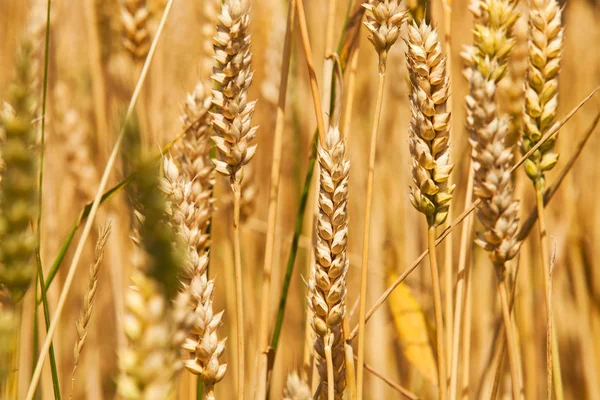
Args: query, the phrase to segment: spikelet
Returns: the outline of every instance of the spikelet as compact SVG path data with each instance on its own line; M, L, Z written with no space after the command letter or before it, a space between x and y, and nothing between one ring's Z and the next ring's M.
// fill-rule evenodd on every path
M426 215L429 223L435 226L443 224L447 217L454 185L448 185L449 176L454 166L449 160L450 113L445 112L449 91L449 78L446 74L446 58L443 54L436 30L424 22L419 26L414 22L408 26L407 53L407 62L411 84L410 103L412 116L409 129L410 135L409 140L412 159L412 175L415 186L411 187L410 200L415 208Z
M468 80L473 69L478 69L484 76L497 82L505 75L509 56L515 43L512 33L512 29L519 17L518 11L516 10L517 0L472 0L469 8L475 17L474 40L473 46L467 46L461 54L466 64L465 74Z
M529 62L525 93L524 124L524 135L521 152L525 153L531 149L554 124L558 103L558 81L559 65L562 54L563 30L561 23L561 10L556 0L532 0L530 5L529 20ZM530 179L543 188L545 184L544 177L544 172L553 168L558 160L558 154L554 152L556 136L544 143L525 163L525 170Z
M187 259L185 263L185 271L182 276L183 284L181 290L182 295L187 296L190 324L186 337L182 344L184 364L187 370L201 378L208 393L212 392L211 388L222 379L226 371L227 364L220 363L219 359L225 350L225 340L218 340L218 330L222 324L223 311L215 314L212 307L214 286L214 281L208 279L209 248L208 240L209 236L207 229L210 221L211 209L203 209L202 206L191 202L192 182L187 180L180 174L176 165L171 159L167 158L163 161L165 178L163 186L171 201L172 220L187 250ZM209 201L203 204L211 208L212 201L209 196ZM205 230L200 230L201 226L205 226ZM205 222L207 214L209 219Z
M35 79L35 69L32 60L32 43L24 40L16 57L16 77L10 89L8 102L12 107L5 107L0 115L0 123L5 136L0 150L5 164L0 190L0 287L4 286L12 295L12 302L16 303L21 299L35 275L34 249L36 244L31 226L37 215L37 152L34 148L36 133L33 123L36 106L36 96L32 90Z
M511 177L511 168L513 160L513 154L512 147L507 145L508 123L507 119L498 117L495 99L496 85L492 80L487 80L477 71L472 75L470 94L467 98L467 127L470 136L469 140L473 148L472 152L473 166L475 174L474 181L474 195L481 199L482 203L477 210L477 215L484 228L484 232L478 232L478 236L475 242L489 252L492 261L494 265L503 269L505 262L513 258L518 252L520 245L515 236L518 226L519 202L513 199L513 185Z
M254 113L255 101L247 102L248 90L252 81L251 63L252 55L250 50L249 17L249 0L225 0L222 7L217 28L217 33L214 39L214 56L216 63L212 77L213 81L218 85L218 90L213 90L213 104L216 110L212 114L215 133L213 139L221 155L222 161L214 160L217 171L229 177L232 185L241 183L243 178L242 169L254 156L256 149L256 145L250 145L255 136L257 128L252 126L251 120Z
M288 375L283 395L283 400L312 400L312 396L309 388L307 383L301 379L297 372L294 371Z
M384 73L387 59L387 55L392 45L396 42L400 35L400 29L407 16L406 10L401 8L400 1L396 0L372 0L362 6L367 10L365 26L370 33L369 38L379 56L379 65L380 73Z
M320 168L319 216L316 230L317 242L315 246L315 269L309 284L308 302L313 312L312 326L316 334L314 347L316 353L318 370L321 378L322 388L319 398L327 398L327 372L324 348L327 344L331 345L334 374L335 398L341 400L346 383L342 323L346 309L346 278L349 262L345 252L348 235L347 211L348 203L348 180L350 163L346 160L345 145L337 127L331 127L327 134L325 142L318 147L318 157Z
M150 12L146 0L121 0L120 4L121 8L122 40L123 45L127 51L135 61L142 61L147 55L150 47L151 37L148 27L150 16Z

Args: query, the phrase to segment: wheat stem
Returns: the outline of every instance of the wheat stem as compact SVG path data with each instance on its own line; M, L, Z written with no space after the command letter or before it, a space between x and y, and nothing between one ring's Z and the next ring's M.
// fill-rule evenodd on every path
M371 133L366 196L365 213L364 224L365 222L362 244L361 278L360 289L359 322L358 336L358 350L357 355L358 359L357 372L357 395L359 400L361 400L363 395L364 371L363 366L365 359L365 335L367 288L369 247L374 180L376 153L376 147L380 121L384 90L385 74L385 69L378 74L378 79L376 103L373 126Z
M549 299L550 277L549 251L544 209L544 187L536 182L536 200L538 224L540 240L542 263L544 275L545 295L547 307L552 307L551 299ZM557 400L564 400L564 395L561 370L558 345L554 324L551 318L548 328L549 342L551 345L551 360L546 367L548 368L547 375L551 378L554 374L554 389ZM551 315L551 309L548 314Z
M265 253L263 272L263 281L261 299L261 313L259 339L262 352L259 356L256 399L265 399L268 385L268 358L271 351L275 352L275 348L269 348L270 295L272 282L272 274L275 243L275 236L279 198L280 171L283 148L283 133L285 126L285 110L292 42L295 19L295 0L289 0L288 13L282 58L279 91L273 147L273 156L269 194L269 199Z
M244 351L244 342L245 338L244 329L244 320L243 301L242 280L241 255L241 246L239 225L240 219L241 185L238 181L231 186L234 194L233 236L234 255L236 300L237 336L238 364L238 372L237 376L238 380L238 398L243 400L244 396L245 356Z
M508 347L508 352L512 385L512 390L513 400L518 400L520 397L521 389L521 385L518 374L518 349L513 326L510 315L510 309L505 281L505 266L496 266L498 279L497 286L498 293L501 301L502 313L505 328L504 330Z
M44 362L49 350L50 344L54 335L55 330L65 305L67 296L73 282L74 277L84 246L92 227L103 193L104 189L107 185L110 173L115 162L123 140L125 131L125 124L130 118L132 114L140 92L146 77L158 43L173 4L174 0L169 0L166 6L153 41L129 104L125 117L125 120L107 163L86 223L73 257L69 269L57 306L54 317L49 327L47 336L41 349L27 393L26 400L32 400L38 383L40 378Z
M439 394L439 399L443 400L447 398L447 390L446 359L444 342L445 338L444 333L444 326L441 295L441 288L435 248L435 226L431 222L428 229L428 244L429 256L433 290L436 331L436 346L438 370Z
M325 143L325 126L318 84L316 74L314 67L312 51L308 31L305 13L303 4L303 0L296 0L296 6L297 12L302 44L306 60L309 75L311 91L317 124L320 143Z
M451 400L456 400L457 395L458 377L458 361L459 355L461 334L462 322L467 291L465 289L470 280L470 255L473 224L474 220L473 216L468 216L461 233L456 291L456 302L454 312L453 338L451 350L451 357L450 382L449 395ZM469 174L467 180L467 186L465 200L465 210L472 201L473 189L473 177L474 173L471 160L469 163Z
M455 317L453 314L454 295L453 258L453 237L452 235L445 241L444 254L444 268L445 304L446 324L448 328L446 331L446 349L451 349L453 341L453 321ZM453 101L452 90L453 86L452 71L452 0L442 0L444 15L444 40L445 50L448 60L446 67L446 73L449 78L448 85L448 97L446 101L446 112L450 114L450 126L454 126L452 122L453 114L452 99ZM453 212L453 206L448 209L448 220L452 222ZM451 174L448 180L448 185L452 187L453 176ZM452 358L447 358L448 363L447 367L450 371Z

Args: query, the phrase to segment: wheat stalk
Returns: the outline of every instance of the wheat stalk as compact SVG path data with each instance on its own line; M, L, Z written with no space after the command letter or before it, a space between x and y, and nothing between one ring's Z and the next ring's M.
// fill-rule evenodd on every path
M99 269L101 263L104 255L104 248L111 232L111 226L109 222L100 230L94 253L94 260L90 265L89 272L87 292L85 296L82 310L76 324L77 334L78 338L74 346L74 363L72 372L71 387L71 393L70 398L73 398L73 394L75 381L75 374L78 366L80 355L83 349L88 333L87 329L93 309L95 296L97 289Z
M471 77L471 91L467 101L467 125L470 136L474 173L474 195L483 201L477 211L478 218L484 228L483 232L479 232L475 243L488 251L495 268L498 281L498 290L501 301L506 337L508 348L514 400L519 400L521 385L518 375L518 351L511 321L505 282L506 263L516 255L521 245L517 238L519 203L513 199L513 186L511 178L511 171L513 160L512 146L507 145L508 125L507 119L498 117L495 98L496 86L493 80L486 80L477 70Z
M213 103L215 110L212 114L212 124L216 135L212 138L223 160L213 160L217 171L230 178L231 187L234 195L233 232L236 290L238 367L238 398L244 399L245 358L244 349L244 318L242 286L241 247L239 230L243 168L252 158L256 150L256 145L249 144L255 137L257 127L252 126L251 121L256 103L247 101L247 93L252 81L253 74L251 70L252 54L250 50L249 17L250 2L246 0L225 0L222 6L215 38L214 57L216 64L212 78L219 89L213 91Z
M525 87L525 105L523 113L524 136L521 149L524 154L529 152L554 125L558 103L558 76L563 44L563 29L561 25L561 10L556 0L534 0L530 2L529 21L529 43L528 72ZM536 193L542 262L544 273L546 304L551 305L549 298L550 280L549 250L543 202L543 195L545 188L545 172L553 168L558 160L558 154L554 152L556 135L547 141L526 160L524 165L526 173L533 182ZM558 400L564 399L559 350L553 320L547 325L552 358L547 367L549 377L554 376L554 389ZM551 398L551 388L547 389ZM552 316L551 309L547 314Z
M414 22L408 26L407 45L407 64L411 81L410 107L412 116L409 131L409 142L412 159L412 175L415 186L411 187L410 196L411 203L417 210L425 215L429 226L429 253L433 286L437 344L438 378L441 399L445 399L447 395L446 378L446 359L441 291L435 248L435 228L444 223L447 217L454 186L447 183L454 165L449 162L449 151L450 115L445 109L448 96L448 88L449 78L446 74L446 60L436 31L424 22L419 26Z
M402 9L399 0L377 0L362 4L366 10L366 20L364 24L369 32L369 39L378 55L379 67L377 97L373 123L370 140L370 144L365 212L365 227L363 235L361 269L360 301L359 312L359 339L357 356L358 360L357 371L357 394L358 400L362 400L363 393L364 373L365 343L366 305L368 270L369 247L373 190L377 139L381 114L387 57L389 51L400 36L400 28L406 18L406 10Z
M315 247L315 269L309 284L309 305L313 313L312 327L316 335L314 346L317 359L317 366L321 380L321 387L327 391L321 390L319 398L341 399L346 385L345 374L344 345L342 323L345 314L346 278L349 262L346 256L346 246L348 234L347 212L348 200L348 178L350 163L346 159L344 142L337 127L331 127L326 136L326 142L319 145L318 150L320 169L319 214L316 230L317 240Z
M134 61L141 61L145 59L150 48L151 36L148 29L148 23L150 16L150 9L148 8L146 0L122 0L120 3L120 12L122 27L122 41L123 45Z

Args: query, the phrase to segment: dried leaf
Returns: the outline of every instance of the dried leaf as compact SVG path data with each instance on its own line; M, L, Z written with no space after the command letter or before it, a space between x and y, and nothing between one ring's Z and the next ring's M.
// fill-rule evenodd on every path
M429 381L433 384L437 386L437 368L432 346L429 337L428 326L427 321L419 301L415 298L410 289L405 283L401 283L390 295L388 303L393 320L398 339L400 343L402 351L407 360ZM392 284L398 277L397 273L390 269L388 273L388 285Z

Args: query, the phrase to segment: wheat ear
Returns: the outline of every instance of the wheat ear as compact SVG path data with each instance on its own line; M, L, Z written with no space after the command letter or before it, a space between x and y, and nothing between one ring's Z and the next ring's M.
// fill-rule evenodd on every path
M563 29L561 23L561 8L556 0L532 0L530 4L529 19L529 44L528 71L525 89L525 105L523 115L524 123L522 149L524 155L554 126L558 104L558 79L563 41ZM543 194L545 190L545 172L553 168L558 160L558 154L554 152L556 135L548 140L525 161L525 171L533 182L536 193L542 262L543 267L546 298L546 304L551 305L548 292L551 286L550 280L549 250L543 200ZM551 346L552 359L547 368L549 377L554 376L554 390L558 400L563 400L564 396L558 344L554 322L549 320L548 333ZM549 399L553 391L549 386ZM549 309L548 315L553 315Z
M249 15L250 4L248 0L225 0L222 6L214 42L214 57L216 64L212 78L219 89L213 91L213 102L212 125L215 131L214 142L223 160L213 160L217 171L230 178L230 182L234 197L233 228L234 256L236 288L238 368L238 398L244 399L245 360L244 347L245 336L244 331L244 318L242 284L241 248L239 226L240 220L241 186L243 178L243 168L252 158L256 150L256 145L250 145L255 136L257 127L253 127L251 122L254 112L255 102L248 102L247 96L252 80L251 64L252 54L250 50Z
M132 261L133 271L131 279L133 284L125 294L125 304L124 328L128 341L128 346L119 353L120 375L118 381L118 393L126 399L169 398L173 394L175 378L181 369L179 350L183 337L182 333L187 317L187 299L177 295L181 268L185 260L178 245L178 239L169 217L169 204L162 193L158 170L152 163L142 161L139 165L139 171L136 182L138 186L138 203L135 215L139 228L135 230L132 239L136 245L132 253Z
M37 151L32 151L36 138L36 130L33 124L37 101L33 89L35 85L36 64L32 53L33 47L30 41L23 41L17 54L16 63L16 76L9 90L8 102L0 114L0 125L4 133L1 148L4 169L0 186L0 224L2 228L0 234L0 283L10 294L10 303L19 303L35 276L35 267L34 254L36 246L36 239L31 229L37 215Z
M515 42L512 32L512 28L520 16L516 10L517 0L471 0L469 7L475 19L475 26L472 46L467 46L461 54L465 62L464 74L467 80L471 79L473 72L477 70L486 77L496 82L500 81L506 73L507 63ZM463 313L470 314L470 277L469 258L474 217L470 215L462 229L459 253L458 274L459 278L456 285L456 301L453 319L453 337L451 356L450 387L449 392L451 400L456 400L458 385L458 361L461 337L461 329L465 337L464 344L465 348L469 348L470 332L470 320L466 319L463 325ZM473 193L473 166L471 160L465 199L465 209L471 204ZM463 352L462 374L465 387L469 376L469 351Z
M345 144L337 127L331 127L326 136L326 142L319 145L318 156L320 167L320 188L318 197L319 215L316 230L317 242L315 246L315 270L309 284L308 302L313 314L312 326L316 336L314 346L322 389L318 395L319 399L341 399L346 385L345 375L344 346L342 323L346 308L346 278L349 262L345 252L348 235L347 208L348 204L348 179L350 163L346 158Z
M377 0L363 4L366 10L366 20L364 24L369 32L369 39L378 55L378 85L375 111L370 140L370 144L365 215L365 227L363 235L362 248L359 317L359 333L357 357L357 394L358 400L362 400L364 377L366 305L370 231L376 152L376 146L383 100L386 65L388 52L400 36L400 29L406 18L406 10L402 9L399 0Z
M78 366L80 355L83 349L87 336L88 332L87 328L90 320L93 309L95 296L97 289L99 269L101 263L104 255L104 248L111 232L111 226L109 222L100 230L98 240L96 244L94 255L94 260L90 265L88 283L88 289L84 299L83 308L76 323L77 334L78 338L74 346L74 364L72 372L71 389L71 393L70 398L73 398L75 379L75 374Z
M120 6L121 10L122 36L122 41L123 45L134 61L143 61L146 57L150 47L151 37L148 28L148 23L150 16L150 11L145 0L121 0Z
M414 185L411 189L410 198L412 204L417 210L425 215L428 223L429 253L433 287L437 344L438 378L441 399L447 398L446 373L446 360L443 313L441 301L441 289L435 249L435 235L436 227L444 223L447 217L454 186L448 186L449 176L454 166L449 161L450 114L445 110L448 93L449 78L446 74L446 58L442 52L442 47L436 31L424 22L419 26L414 22L408 26L407 48L407 63L411 85L410 99L411 117L409 132L409 146L412 159L412 174Z
M488 251L495 268L498 281L498 291L501 301L502 311L508 348L514 400L519 400L521 385L518 374L518 351L511 321L505 282L506 263L516 255L521 245L517 240L519 203L513 199L513 186L511 178L511 171L513 160L512 146L507 145L508 125L507 119L498 117L495 97L496 87L494 81L485 79L477 70L471 77L471 88L470 95L467 99L467 125L470 136L469 140L473 148L472 153L474 174L474 195L483 200L477 211L477 216L484 229L474 242Z

